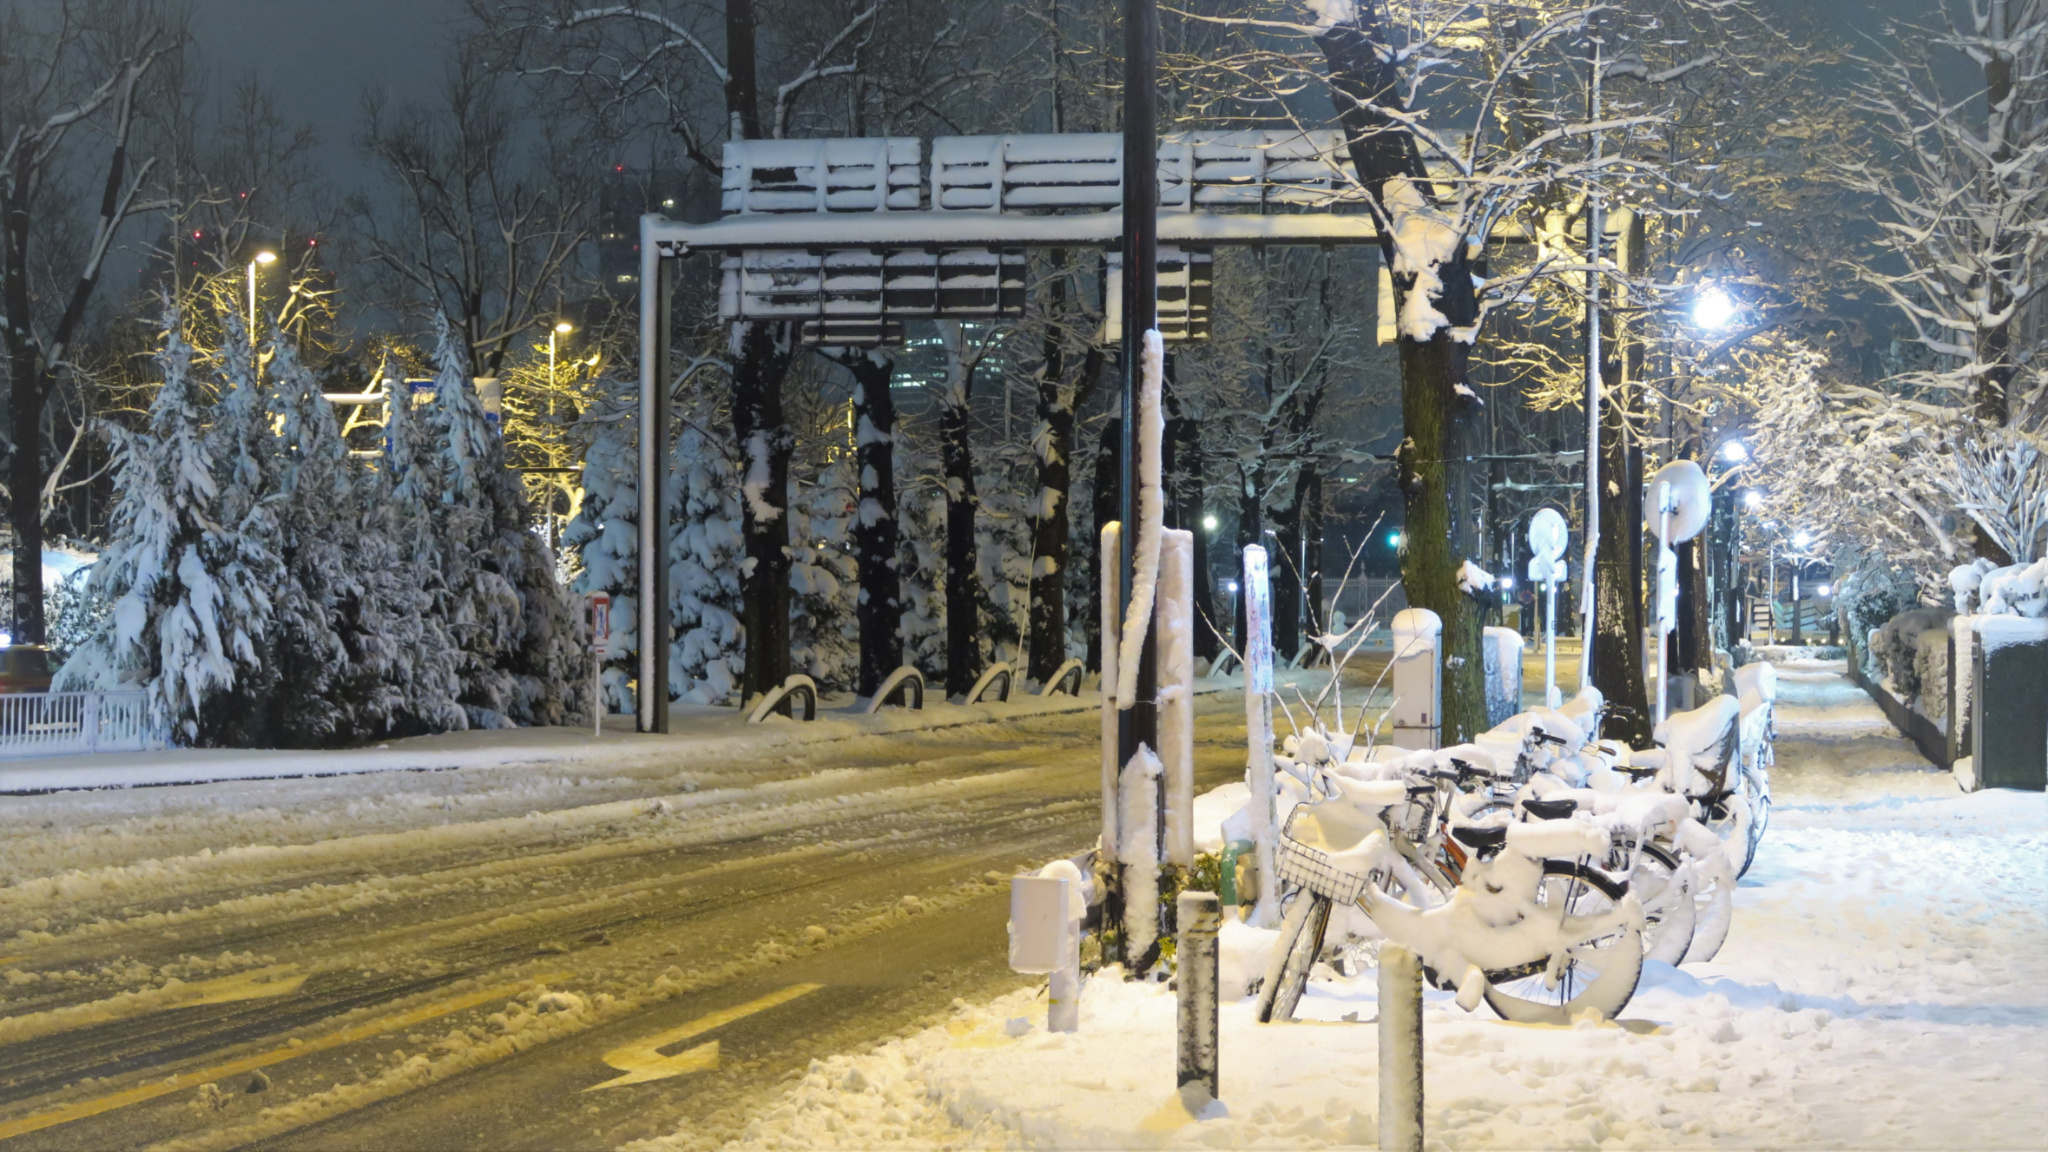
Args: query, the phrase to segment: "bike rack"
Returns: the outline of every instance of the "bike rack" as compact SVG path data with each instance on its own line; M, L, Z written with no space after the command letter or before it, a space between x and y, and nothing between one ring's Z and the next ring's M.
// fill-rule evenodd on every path
M1039 692L1041 697L1063 694L1078 697L1085 677L1085 665L1081 660L1070 658L1062 664L1046 682Z
M861 710L865 714L873 714L893 696L900 692L906 699L904 706L912 710L923 710L925 694L925 679L920 671L913 666L905 664L889 674Z
M997 698L998 702L1007 703L1014 680L1014 670L1008 662L997 662L984 671L964 697L963 704L972 705L981 702L984 696L994 682L1000 679L1001 687L1000 694Z
M1218 679L1229 674L1230 666L1239 663L1236 653L1226 650L1218 654L1206 675L1206 679Z
M767 717L782 708L793 708L788 714L794 718L793 707L789 702L798 699L802 701L803 713L801 719L806 722L815 720L817 707L817 686L811 678L802 674L792 674L783 683L764 695L748 715L747 722L751 724L764 723Z

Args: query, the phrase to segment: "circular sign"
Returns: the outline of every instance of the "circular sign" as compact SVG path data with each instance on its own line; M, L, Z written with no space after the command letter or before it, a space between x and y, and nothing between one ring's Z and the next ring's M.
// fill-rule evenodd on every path
M1679 460L1665 465L1649 480L1647 515L1650 531L1662 535L1665 511L1669 512L1669 534L1663 543L1674 544L1691 540L1705 527L1711 508L1711 486L1703 470L1692 460Z

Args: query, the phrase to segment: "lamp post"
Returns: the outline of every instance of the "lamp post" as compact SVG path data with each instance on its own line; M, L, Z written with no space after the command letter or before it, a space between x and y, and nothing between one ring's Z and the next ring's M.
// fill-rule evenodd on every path
M248 315L248 334L252 349L255 343L258 318L257 313L257 277L259 265L266 266L275 262L278 258L273 251L263 250L256 253L247 266Z
M548 409L550 417L555 416L556 404L556 396L557 344L558 338L574 331L574 325L564 319L553 325L549 333L548 346Z

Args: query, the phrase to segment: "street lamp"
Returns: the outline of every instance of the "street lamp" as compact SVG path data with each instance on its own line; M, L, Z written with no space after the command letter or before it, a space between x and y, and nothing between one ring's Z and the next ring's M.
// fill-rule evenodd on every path
M249 263L247 272L248 310L248 334L252 349L256 338L257 318L257 273L259 265L266 266L275 262L278 258L273 251L263 250L256 253Z
M566 320L555 323L550 332L548 345L549 369L548 375L551 390L556 382L557 344L558 338L574 331L574 325Z
M1219 524L1218 518L1215 515L1212 514L1203 516L1202 525L1205 531L1212 534L1217 531Z
M1754 512L1761 510L1763 502L1761 492L1754 490L1749 490L1744 497L1744 505L1747 510Z
M1736 314L1736 302L1724 291L1717 286L1710 285L1702 290L1693 302L1692 317L1695 325L1708 330L1719 330L1727 327Z
M1749 452L1745 445L1739 440L1730 440L1723 446L1722 455L1724 460L1731 464L1743 464L1749 460Z

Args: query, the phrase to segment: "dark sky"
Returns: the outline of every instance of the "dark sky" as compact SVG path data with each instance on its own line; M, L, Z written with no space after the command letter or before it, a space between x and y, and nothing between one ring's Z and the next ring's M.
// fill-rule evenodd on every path
M449 26L463 17L461 0L193 0L196 37L220 75L217 92L252 71L274 92L286 121L311 125L321 139L319 158L339 194L357 190L364 184L355 171L354 137L357 132L361 93L366 84L382 84L395 100L430 100L441 77ZM1825 21L1837 35L1858 40L1888 16L1925 22L1935 17L1937 0L1767 0L1788 13L1808 13Z

